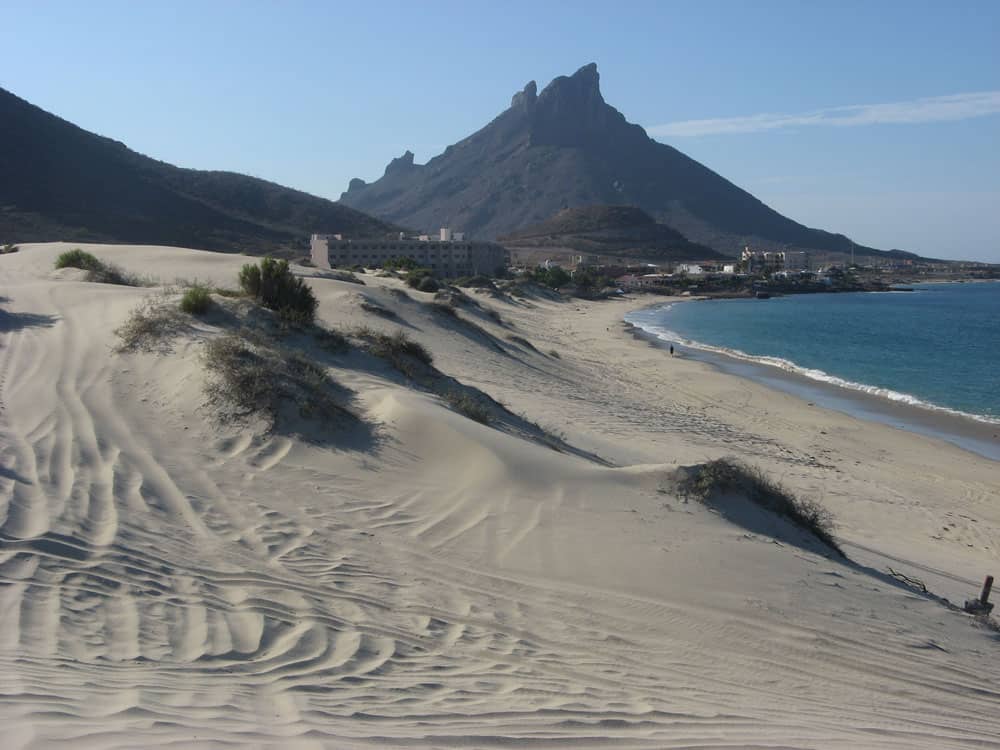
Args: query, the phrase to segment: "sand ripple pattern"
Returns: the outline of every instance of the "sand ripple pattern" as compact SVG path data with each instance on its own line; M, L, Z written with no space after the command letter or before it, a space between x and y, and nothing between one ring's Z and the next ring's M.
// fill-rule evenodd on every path
M565 747L995 747L1000 746L998 683L979 680L968 664L934 648L913 648L899 621L876 622L845 612L843 635L815 632L774 611L737 618L731 610L675 605L622 594L520 579L453 563L436 551L483 520L428 515L415 495L372 498L361 480L324 474L297 457L288 440L239 437L174 453L155 434L139 431L116 407L114 361L87 340L67 310L54 328L3 335L0 431L0 712L5 748L78 747ZM42 354L61 350L62 366L50 367ZM169 422L168 404L150 404ZM41 398L46 408L17 409Z

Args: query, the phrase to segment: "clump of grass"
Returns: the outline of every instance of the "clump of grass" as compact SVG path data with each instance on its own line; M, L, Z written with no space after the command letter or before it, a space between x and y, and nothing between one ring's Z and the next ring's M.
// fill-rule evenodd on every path
M349 350L350 344L348 338L338 331L317 326L313 330L313 336L319 346L324 350L332 354L338 354L343 353Z
M389 334L364 327L356 330L354 335L366 342L368 351L373 355L387 361L398 371L410 378L416 378L421 374L419 366L431 367L433 363L433 358L430 352L421 344L409 338L404 331L400 330L393 334Z
M360 305L363 310L387 319L395 319L399 317L395 312L372 302L368 301L362 301Z
M182 312L192 315L202 315L206 313L212 305L211 293L208 287L197 284L185 290L180 301L179 306Z
M271 339L259 333L243 329L211 339L206 343L203 355L204 365L209 374L205 389L208 404L222 424L245 424L261 421L269 433L277 428L284 409L294 407L302 418L329 420L355 419L334 395L345 390L333 381L323 367L299 353L282 348Z
M18 246L14 244L5 244L0 247L0 255L3 255L16 253L20 250Z
M500 314L497 310L492 309L488 309L486 313L494 322L501 326L506 325Z
M457 319L458 317L457 313L454 307L449 304L431 303L430 306L432 310L436 313L450 318Z
M479 401L466 392L462 392L457 390L451 390L446 393L444 397L449 406L459 413L468 418L485 425L489 424L492 416L490 411Z
M213 293L224 298L238 298L244 296L244 294L241 290L218 287L214 287Z
M151 281L128 273L115 265L101 260L92 254L81 250L77 248L60 254L55 261L55 269L71 267L87 271L87 279L94 282L130 286L147 286L152 285Z
M523 347L536 352L538 351L532 343L526 339L518 335L511 334L507 336L508 340Z
M401 301L413 301L409 294L404 290L395 288L390 288L388 291L390 295L395 297Z
M703 502L718 493L736 493L744 495L748 500L807 531L842 556L843 552L833 536L833 520L830 512L814 501L797 497L780 484L763 473L759 468L749 466L733 458L721 458L695 467L689 471L679 484L678 491L684 497L692 497Z
M561 355L557 350L553 349L548 352L549 356L556 359L561 359Z
M263 306L275 311L286 321L302 324L311 324L314 320L318 302L310 286L302 279L293 275L287 261L268 257L261 260L259 264L245 264L239 273L239 284L244 293L258 300Z
M113 331L120 341L116 349L119 352L135 351L156 352L164 353L169 352L171 340L182 332L186 324L176 308L162 300L148 299L132 310L125 322Z

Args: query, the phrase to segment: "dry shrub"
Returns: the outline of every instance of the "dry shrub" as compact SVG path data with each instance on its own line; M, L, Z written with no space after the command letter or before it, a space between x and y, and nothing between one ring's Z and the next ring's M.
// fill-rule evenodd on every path
M346 390L333 381L323 367L299 353L280 347L271 339L259 333L243 329L211 339L204 348L204 365L210 376L205 387L208 404L222 424L244 424L261 420L269 431L276 430L284 407L294 407L302 418L335 421L354 418L336 397Z
M166 353L170 351L170 341L184 330L186 323L176 308L162 298L146 300L132 310L125 322L113 331L120 341L116 348L117 352L138 351Z
M487 425L491 422L491 412L480 401L476 399L467 392L452 390L445 393L445 399L451 408L466 417L482 424Z
M769 477L756 467L749 466L734 458L722 458L695 467L689 471L678 487L679 493L684 497L692 497L703 502L718 493L733 493L742 495L755 504L784 518L794 525L809 532L822 542L843 556L844 554L833 536L833 518L829 511L814 501L797 497L780 484Z

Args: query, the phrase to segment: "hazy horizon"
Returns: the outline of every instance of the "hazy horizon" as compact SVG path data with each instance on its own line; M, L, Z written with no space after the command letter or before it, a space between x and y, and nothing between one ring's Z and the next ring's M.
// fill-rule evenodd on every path
M423 9L388 2L378 11L301 2L278 5L255 3L177 4L168 8L107 2L86 9L69 4L4 3L1 36L8 54L0 86L78 126L121 141L132 149L179 166L246 173L336 200L351 178L378 179L389 160L411 149L421 163L490 122L529 79L543 86L593 60L599 65L603 98L655 138L688 154L796 222L847 235L861 244L937 257L1000 262L1000 150L999 6L973 3L945 9L929 4L850 5L827 10L788 3L691 5L634 3L617 10L617 23L609 24L598 4L585 5L568 14L553 8L522 5L506 10L441 2Z

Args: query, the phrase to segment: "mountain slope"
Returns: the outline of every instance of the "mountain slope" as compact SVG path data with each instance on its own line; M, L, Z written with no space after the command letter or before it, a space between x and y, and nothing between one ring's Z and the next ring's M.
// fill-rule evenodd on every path
M343 205L256 178L234 173L184 169L138 154L121 143L84 130L0 89L0 240L22 242L57 239L96 240L196 246L214 250L268 252L304 244L311 232L382 233L392 227Z
M628 256L637 258L666 260L709 259L726 257L709 247L688 241L681 233L662 223L658 223L643 210L630 206L589 206L564 209L545 221L499 238L505 245L513 247L562 247L593 254Z
M780 244L793 248L850 252L850 240L845 236L808 228L781 215L745 191L670 146L656 142L602 99L596 64L588 64L569 77L557 77L539 94L534 81L513 97L511 106L486 126L423 165L416 165L410 151L390 163L381 179L369 185L355 178L341 198L342 203L395 222L428 228L446 223L479 237L492 238L542 220L562 208L601 204L634 204L683 233L689 239L732 255L748 242Z

